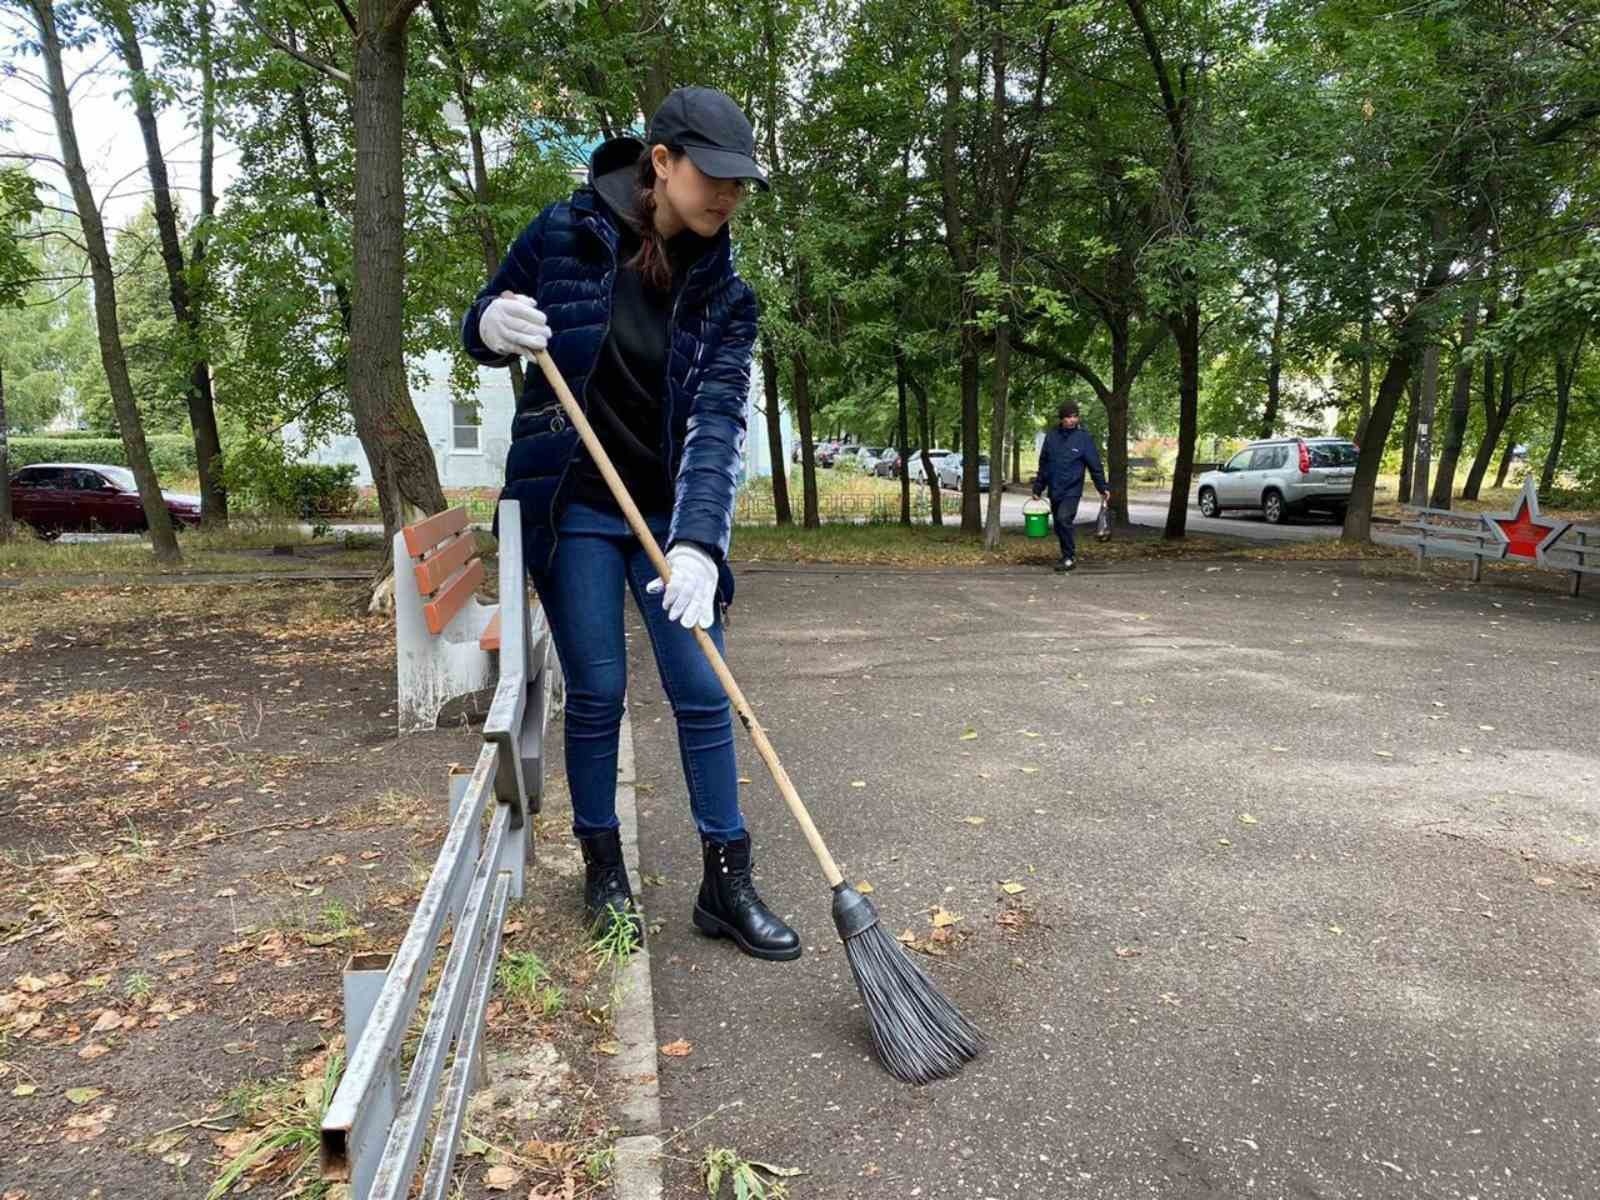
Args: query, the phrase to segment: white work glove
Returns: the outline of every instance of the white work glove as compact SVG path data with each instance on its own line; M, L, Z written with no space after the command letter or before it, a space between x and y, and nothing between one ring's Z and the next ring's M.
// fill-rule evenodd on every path
M547 318L528 297L508 293L491 301L480 316L479 335L489 350L500 356L531 356L548 347L551 331Z
M691 544L679 543L667 552L666 557L670 571L670 580L664 585L659 577L648 583L646 591L651 594L664 593L662 603L670 619L691 630L696 627L709 629L715 621L715 602L718 574L715 562L706 552Z

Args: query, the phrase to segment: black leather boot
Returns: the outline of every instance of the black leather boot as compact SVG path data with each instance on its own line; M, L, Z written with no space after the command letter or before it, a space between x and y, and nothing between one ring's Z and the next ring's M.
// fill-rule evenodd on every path
M719 843L703 839L704 874L693 915L694 926L709 936L731 938L745 953L758 958L775 961L793 960L801 955L801 944L796 932L768 909L757 893L752 878L751 842L747 834L735 841Z
M591 933L601 933L609 926L611 910L628 914L635 929L636 942L643 942L643 925L635 907L623 857L619 831L614 830L603 833L579 838L585 865L585 907Z

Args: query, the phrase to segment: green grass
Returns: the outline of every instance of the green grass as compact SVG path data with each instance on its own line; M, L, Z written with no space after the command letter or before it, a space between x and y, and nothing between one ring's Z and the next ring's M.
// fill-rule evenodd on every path
M149 544L131 541L80 543L45 542L22 530L0 546L0 575L15 577L46 577L58 575L193 574L256 574L312 571L371 571L383 556L374 539L317 554L314 558L264 553L277 545L328 547L327 541L317 542L292 527L246 523L238 529L212 534L189 530L178 537L182 563L173 569L158 562Z
M565 990L554 984L548 969L539 956L529 951L508 951L502 958L497 970L497 983L509 1000L548 1018L561 1012L565 1004Z
M826 525L817 530L742 525L735 533L731 557L736 562L810 562L860 565L945 567L1022 565L1043 567L1054 563L1059 551L1055 538L1031 539L1019 531L1005 530L996 551L985 551L980 538L962 534L955 523L941 526L857 525ZM1234 543L1196 535L1171 544L1148 532L1122 534L1103 544L1084 538L1083 557L1090 561L1168 560L1223 555L1236 548Z
M284 1175L297 1186L292 1194L313 1200L326 1194L328 1186L315 1176L313 1165L319 1148L322 1116L337 1087L344 1063L343 1055L328 1054L321 1074L308 1080L282 1080L269 1084L240 1085L229 1099L241 1119L261 1126L245 1145L225 1163L207 1194L207 1200L216 1200L228 1194L246 1174L283 1155L289 1158Z

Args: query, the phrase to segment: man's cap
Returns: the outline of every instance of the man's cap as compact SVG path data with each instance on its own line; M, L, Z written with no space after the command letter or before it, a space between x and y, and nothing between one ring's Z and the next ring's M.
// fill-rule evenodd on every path
M646 141L651 145L662 144L684 150L702 173L715 179L744 179L753 181L764 189L769 187L767 177L754 159L755 144L752 125L732 99L720 91L704 87L693 86L676 89L666 98L650 120Z

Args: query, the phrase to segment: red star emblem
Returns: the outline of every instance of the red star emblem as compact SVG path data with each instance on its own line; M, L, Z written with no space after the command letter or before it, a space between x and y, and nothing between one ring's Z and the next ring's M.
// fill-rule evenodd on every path
M1570 522L1543 518L1540 513L1535 483L1530 475L1524 482L1523 493L1515 510L1507 514L1486 514L1486 518L1501 534L1507 543L1506 556L1536 562L1542 550L1559 537L1568 527Z

